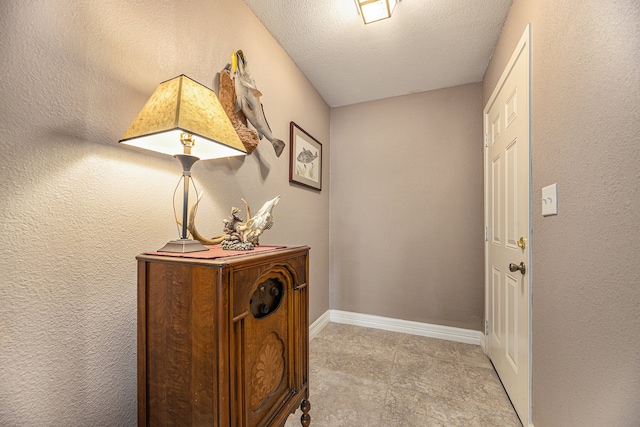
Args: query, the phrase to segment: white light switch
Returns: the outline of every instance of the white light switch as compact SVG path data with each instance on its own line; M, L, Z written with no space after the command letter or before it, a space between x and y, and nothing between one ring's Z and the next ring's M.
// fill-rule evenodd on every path
M546 187L542 188L542 216L558 215L557 200L557 184L553 184Z

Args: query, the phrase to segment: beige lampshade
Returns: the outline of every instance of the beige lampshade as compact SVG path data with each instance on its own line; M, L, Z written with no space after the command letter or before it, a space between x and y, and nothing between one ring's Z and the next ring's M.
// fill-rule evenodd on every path
M215 158L245 155L246 151L227 115L214 92L206 87L184 75L180 75L159 85L119 142L125 144L171 155L181 154L185 153L180 136L183 132L193 135L195 143L190 150L190 154L203 160Z
M391 15L398 0L356 0L360 9L361 15L365 24L367 24L384 19L389 18Z

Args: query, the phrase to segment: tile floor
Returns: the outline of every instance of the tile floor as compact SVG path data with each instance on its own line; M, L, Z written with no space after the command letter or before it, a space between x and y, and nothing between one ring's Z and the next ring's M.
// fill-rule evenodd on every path
M479 346L335 323L330 323L310 342L310 379L311 427L427 427L436 426L457 427L522 427L491 364ZM299 427L300 410L288 419L285 427Z

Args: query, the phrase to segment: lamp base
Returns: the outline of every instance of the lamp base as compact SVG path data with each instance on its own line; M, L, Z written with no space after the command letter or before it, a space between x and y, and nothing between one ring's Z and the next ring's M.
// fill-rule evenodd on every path
M190 239L180 239L178 240L173 240L168 242L165 246L158 250L158 252L183 253L187 253L203 251L209 250L198 241Z

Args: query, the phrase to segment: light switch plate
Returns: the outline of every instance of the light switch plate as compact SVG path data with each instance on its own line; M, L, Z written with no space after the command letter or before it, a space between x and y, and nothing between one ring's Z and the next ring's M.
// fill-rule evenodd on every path
M558 215L557 200L557 184L553 184L546 187L542 188L542 216Z

